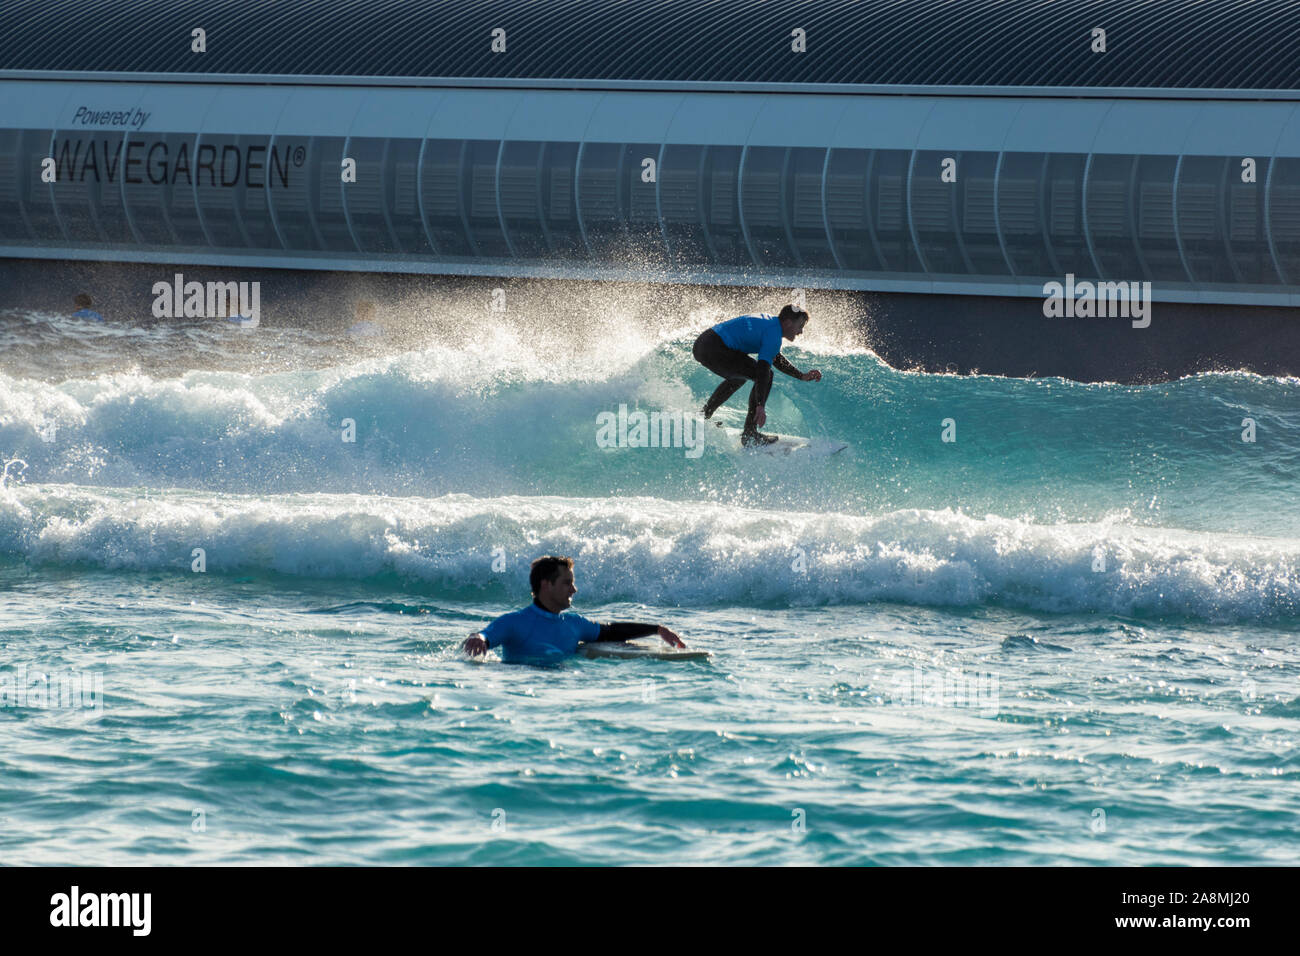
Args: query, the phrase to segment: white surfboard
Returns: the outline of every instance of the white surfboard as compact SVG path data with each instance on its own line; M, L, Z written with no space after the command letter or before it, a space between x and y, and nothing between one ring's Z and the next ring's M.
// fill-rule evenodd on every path
M796 455L817 458L835 454L849 447L847 443L832 439L817 439L781 434L776 442L761 445L745 446L741 444L741 429L721 426L728 439L735 442L736 447L742 450L784 456Z
M711 652L689 648L675 648L661 642L641 645L623 641L601 641L580 644L578 652L589 658L644 659L681 661L698 660L708 660Z

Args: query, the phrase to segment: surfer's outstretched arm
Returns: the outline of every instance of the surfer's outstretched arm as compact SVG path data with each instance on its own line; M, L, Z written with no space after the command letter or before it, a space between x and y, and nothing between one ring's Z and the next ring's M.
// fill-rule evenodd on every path
M676 634L666 627L661 625L626 622L613 622L600 624L600 632L597 641L620 641L657 634L668 644L678 647L686 647Z
M801 372L781 354L778 354L773 361L773 367L792 377L805 381L817 381L821 379L821 372L818 370L813 370L807 373Z
M779 352L775 357L772 364L774 368L790 376L798 378L802 378L803 374Z

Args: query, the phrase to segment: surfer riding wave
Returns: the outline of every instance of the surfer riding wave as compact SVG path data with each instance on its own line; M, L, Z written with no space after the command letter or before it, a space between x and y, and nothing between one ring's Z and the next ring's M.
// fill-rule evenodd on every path
M703 416L707 420L747 381L753 382L749 398L749 407L741 437L742 444L748 447L772 443L778 440L778 435L760 433L757 429L766 423L765 404L772 386L774 368L803 381L820 381L820 370L801 372L780 354L781 339L792 341L803 332L809 316L806 310L787 304L776 317L768 314L745 315L720 323L701 333L694 343L693 354L697 362L724 379L704 405Z

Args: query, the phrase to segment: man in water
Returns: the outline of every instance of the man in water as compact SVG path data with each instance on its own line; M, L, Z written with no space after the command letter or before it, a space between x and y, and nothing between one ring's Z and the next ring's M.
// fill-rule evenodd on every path
M78 308L71 317L104 323L102 315L91 308L92 304L92 300L90 296L84 293L80 293L75 296L74 303Z
M472 656L483 655L489 648L500 646L505 663L536 662L556 662L574 654L580 643L599 641L621 641L657 633L668 645L685 648L684 644L676 634L663 625L630 623L612 623L598 624L575 613L564 614L577 590L574 584L573 559L561 556L543 556L532 562L529 581L535 599L530 606L498 617L481 631L473 633L463 644L463 650Z
M699 363L724 379L703 407L704 418L709 419L747 380L753 382L749 398L749 408L742 433L742 443L746 447L774 442L779 436L759 433L756 429L766 423L765 403L771 389L774 367L789 375L804 381L818 381L822 378L819 369L802 373L780 354L781 338L793 341L802 333L809 316L806 311L793 305L785 305L777 317L765 314L740 316L705 330L695 341L693 355Z
M356 304L354 310L354 323L348 330L349 335L356 337L372 337L382 335L385 330L382 323L376 321L376 306L373 301L363 300Z

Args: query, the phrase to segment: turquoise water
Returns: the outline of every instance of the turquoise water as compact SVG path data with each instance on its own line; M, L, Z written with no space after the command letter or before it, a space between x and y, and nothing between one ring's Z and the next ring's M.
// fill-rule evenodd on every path
M603 411L694 411L715 381L689 359L694 332L729 313L716 309L669 322L609 314L578 329L517 317L409 321L377 340L351 340L341 327L89 326L61 317L12 311L0 317L0 459L10 462L0 499L0 771L0 861L8 863L836 863L1079 864L1294 863L1300 854L1300 651L1300 382L1227 372L1145 387L912 374L884 367L831 312L786 355L825 374L820 384L777 377L770 429L851 442L847 453L813 460L740 453L709 427L698 458L679 448L598 447L595 422ZM458 642L495 615L527 603L527 562L548 551L576 558L576 610L601 620L659 620L714 656L705 663L586 660L549 670L466 660ZM52 707L39 690L70 675L97 675L102 691ZM744 391L720 415L738 422Z

